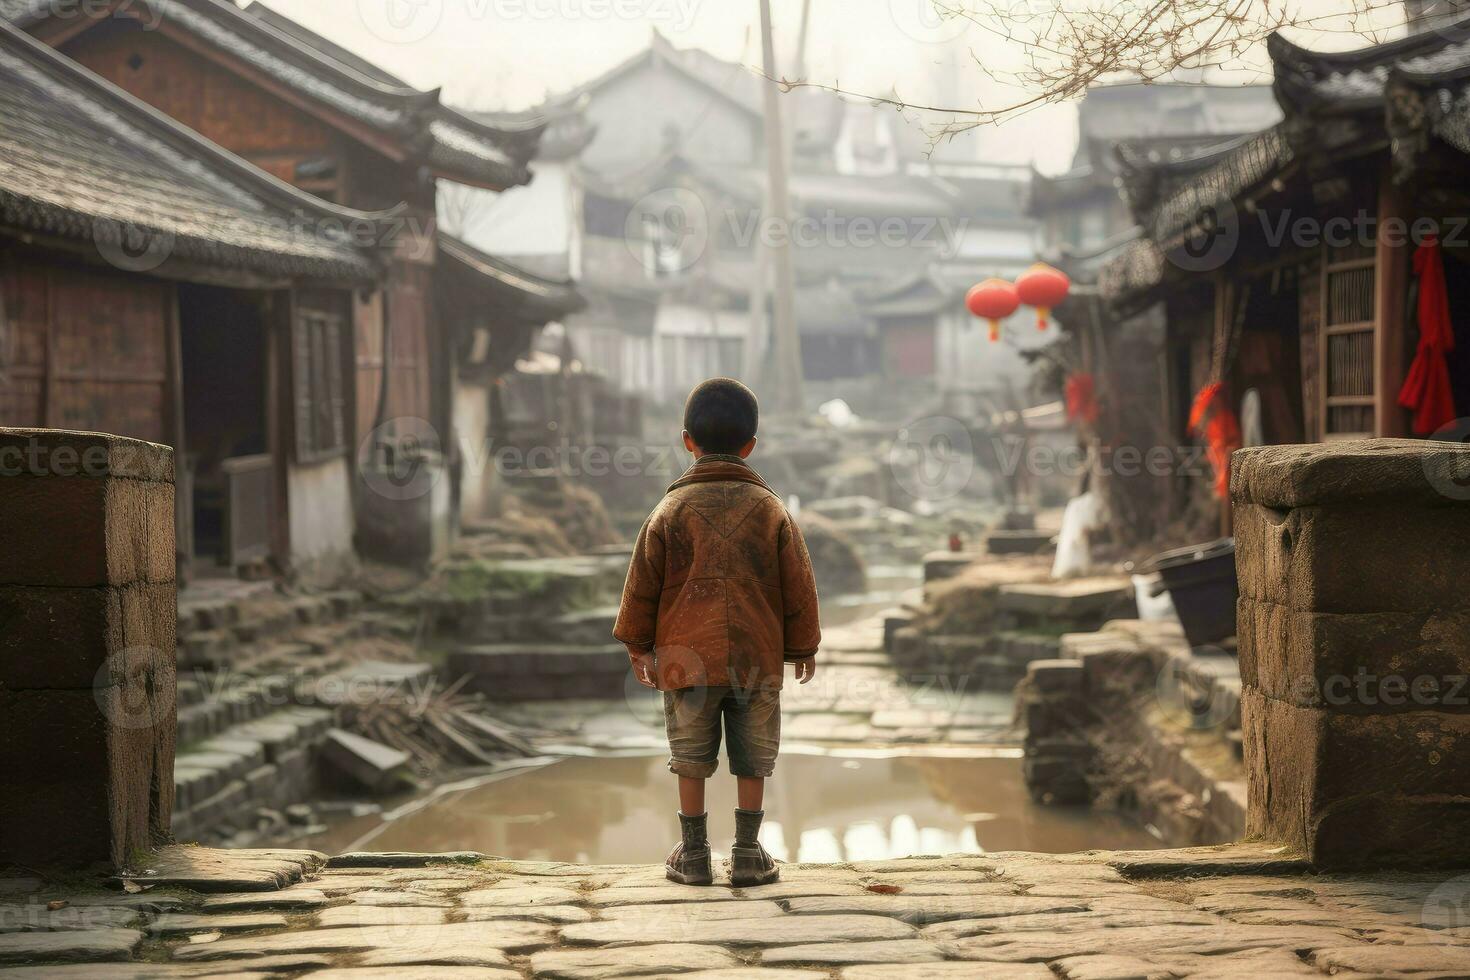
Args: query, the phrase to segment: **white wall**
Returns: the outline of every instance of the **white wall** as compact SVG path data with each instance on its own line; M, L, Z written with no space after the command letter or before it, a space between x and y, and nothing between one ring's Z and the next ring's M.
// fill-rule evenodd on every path
M346 456L314 464L288 464L287 475L291 564L305 580L324 584L331 583L352 572L356 566L353 544L354 521L351 490L352 473Z
M568 254L572 247L573 193L570 170L566 161L536 161L531 166L534 175L531 182L499 193L441 181L439 219L446 230L486 253L503 256L551 256ZM463 225L455 224L462 217Z
M484 382L461 380L454 386L453 423L462 458L462 470L460 494L460 521L467 522L489 516L489 496L493 482L493 448L489 442L489 389Z

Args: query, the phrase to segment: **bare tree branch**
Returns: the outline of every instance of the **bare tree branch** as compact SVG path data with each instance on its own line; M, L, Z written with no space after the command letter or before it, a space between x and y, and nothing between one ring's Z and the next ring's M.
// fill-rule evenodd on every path
M1263 43L1270 34L1283 29L1363 37L1368 44L1381 40L1384 33L1404 26L1402 0L1339 0L1337 8L1308 16L1297 10L1293 0L1145 0L1119 3L1114 0L928 0L941 21L962 20L992 39L1003 41L1019 60L1019 65L1008 70L997 69L971 49L970 57L977 72L1018 89L1017 99L997 108L934 105L905 101L896 94L883 97L810 80L771 79L785 91L811 87L907 112L942 114L952 118L925 128L933 146L980 126L997 123L1041 106L1068 101L1102 80L1130 80L1149 83L1224 66L1238 66L1242 57Z

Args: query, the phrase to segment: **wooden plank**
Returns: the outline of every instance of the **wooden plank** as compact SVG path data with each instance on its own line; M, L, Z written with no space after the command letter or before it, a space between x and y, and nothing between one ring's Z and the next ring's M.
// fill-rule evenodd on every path
M1376 435L1388 437L1404 437L1410 434L1409 413L1398 404L1397 397L1406 375L1408 357L1405 309L1411 253L1407 236L1399 236L1397 241L1386 244L1381 238L1377 241L1375 260L1375 301L1378 326L1375 354ZM1401 222L1404 217L1403 191L1392 181L1386 165L1380 174L1378 202L1378 228L1390 227L1388 222Z

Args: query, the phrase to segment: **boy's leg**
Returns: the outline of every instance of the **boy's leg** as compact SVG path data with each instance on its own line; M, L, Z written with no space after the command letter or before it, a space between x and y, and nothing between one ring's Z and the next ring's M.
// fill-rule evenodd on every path
M745 810L758 811L763 809L764 777L737 776L737 803L738 807ZM701 792L701 802L703 797Z
M731 853L731 884L739 888L775 882L779 877L779 867L758 841L759 828L763 819L763 794L765 778L772 774L779 747L780 721L779 690L736 691L727 701L725 713L726 739L731 771L737 778L736 834Z
M705 813L704 790L706 780L717 769L720 738L720 704L723 694L720 689L693 688L664 692L666 728L671 754L669 769L678 777L680 808L681 841L670 854L666 862L666 876L673 881L689 884L711 884L712 864L707 835L707 817Z
M681 813L690 816L698 816L705 813L705 778L680 775L678 781L680 808Z

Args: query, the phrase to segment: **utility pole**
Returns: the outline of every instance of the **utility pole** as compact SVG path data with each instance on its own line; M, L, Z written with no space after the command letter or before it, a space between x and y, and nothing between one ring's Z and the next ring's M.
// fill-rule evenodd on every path
M768 173L766 203L769 217L779 222L768 253L774 275L774 294L772 328L775 400L777 412L797 415L804 411L801 353L795 314L795 278L790 241L791 209L787 179L786 134L781 121L780 94L773 79L779 77L775 58L769 0L759 0L762 42L763 68L768 79L763 85L767 167Z

